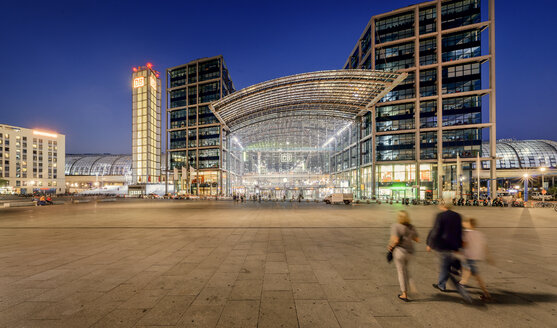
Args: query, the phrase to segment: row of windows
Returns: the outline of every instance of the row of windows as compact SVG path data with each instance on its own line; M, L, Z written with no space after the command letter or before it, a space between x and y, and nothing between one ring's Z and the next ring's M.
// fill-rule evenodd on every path
M220 149L216 148L217 149L205 149L182 151L170 152L170 169L179 168L188 165L191 167L198 169L213 168L218 168L220 163Z
M170 112L170 129L179 128L184 128L190 126L213 124L219 123L216 117L210 110L207 106L200 106L198 111L194 106L188 109L183 109Z
M413 114L414 110L414 103L405 103L407 104L402 104L376 107L376 114L377 118L386 117L396 116L408 114Z
M443 99L443 126L451 126L481 123L481 98L476 96L460 97ZM380 132L391 131L405 130L414 128L414 103L401 104L377 107L376 130ZM437 127L437 101L420 102L420 128L426 128ZM369 119L363 123L371 125L371 122L367 123ZM458 111L458 113L452 114L450 113Z
M394 135L385 135L377 136L376 139L377 145L378 147L383 146L388 146L409 145L413 145L414 143L414 134L398 134Z
M170 87L175 87L197 82L197 81L202 82L207 80L214 79L220 77L220 59L215 59L210 61L209 61L191 65L170 71ZM198 77L197 70L197 65L199 65L199 75Z
M402 14L381 19L376 21L375 25L376 29L376 33L384 30L388 30L401 27L406 26L413 24L414 20L414 15L412 11L408 13Z
M376 61L383 59L401 56L412 54L414 53L414 43L405 43L399 45L377 49L376 54Z
M187 88L176 90L170 91L170 104L169 108L182 107L188 105L194 105L198 103L205 103L214 101L219 99L220 95L220 82L216 81L211 83L199 85L199 95L197 86L190 86Z
M414 127L414 120L413 118L411 119L405 119L399 120L376 122L378 132L393 131L404 130L413 129Z
M451 1L443 3L441 9L442 25L442 29L448 29L472 24L480 22L481 18L479 0L459 0L457 1Z

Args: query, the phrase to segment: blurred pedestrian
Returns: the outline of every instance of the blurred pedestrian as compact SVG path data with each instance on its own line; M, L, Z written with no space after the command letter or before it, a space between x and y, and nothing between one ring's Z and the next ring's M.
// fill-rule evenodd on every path
M487 241L483 233L476 230L477 222L474 218L469 218L463 222L464 231L463 234L463 254L465 258L465 261L463 265L463 271L462 278L460 282L461 285L467 285L470 276L474 276L483 292L481 299L484 300L491 300L491 296L487 289L478 269L479 262L485 260L488 254Z
M401 294L398 295L398 298L408 303L408 291L411 287L412 282L410 276L408 266L414 250L413 242L419 242L418 234L414 226L410 223L410 219L408 213L402 210L397 213L397 223L394 223L391 228L391 234L388 249L392 251L393 257L397 271Z
M440 270L437 283L432 286L441 291L446 291L446 283L449 278L450 271L455 261L453 253L459 250L462 246L462 219L460 215L452 210L452 202L446 201L438 207L442 210L436 217L434 224L428 235L427 242L427 250L429 253L432 249L438 252L440 259Z

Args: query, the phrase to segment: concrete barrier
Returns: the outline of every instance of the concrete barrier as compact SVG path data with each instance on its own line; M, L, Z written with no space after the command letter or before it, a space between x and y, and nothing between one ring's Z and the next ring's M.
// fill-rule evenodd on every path
M116 202L116 199L114 198L110 198L108 199L100 199L96 201L98 202Z
M5 208L12 207L18 207L31 206L35 206L35 203L31 201L29 202L7 202L3 204Z

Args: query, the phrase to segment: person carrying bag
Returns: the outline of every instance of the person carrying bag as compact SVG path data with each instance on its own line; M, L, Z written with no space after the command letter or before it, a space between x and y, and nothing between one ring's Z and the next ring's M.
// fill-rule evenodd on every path
M394 260L397 271L401 292L398 296L398 298L408 303L408 291L411 281L408 268L409 262L414 251L414 247L413 242L419 242L418 234L414 226L410 222L409 214L405 211L399 211L397 217L399 222L392 225L387 257L388 262Z

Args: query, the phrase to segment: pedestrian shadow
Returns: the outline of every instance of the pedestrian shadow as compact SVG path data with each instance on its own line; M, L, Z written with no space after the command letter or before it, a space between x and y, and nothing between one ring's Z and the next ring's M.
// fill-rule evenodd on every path
M415 299L414 302L453 302L481 308L487 308L487 305L512 305L525 306L532 305L536 303L557 303L557 294L545 293L537 293L520 292L497 289L490 290L492 301L481 301L479 298L481 294L481 290L474 288L467 289L473 298L473 304L466 304L463 299L456 290L448 290L444 293L437 293L428 298Z
M496 289L491 293L494 300L492 303L502 305L530 305L534 303L553 303L557 302L557 294L546 293L542 293L536 292L537 293L519 292Z
M471 295L473 298L472 303L467 303L459 294L456 290L447 290L446 292L442 292L435 294L430 297L426 298L422 298L413 300L413 302L419 303L434 302L450 302L457 303L481 309L487 309L486 303L479 300L479 296Z

